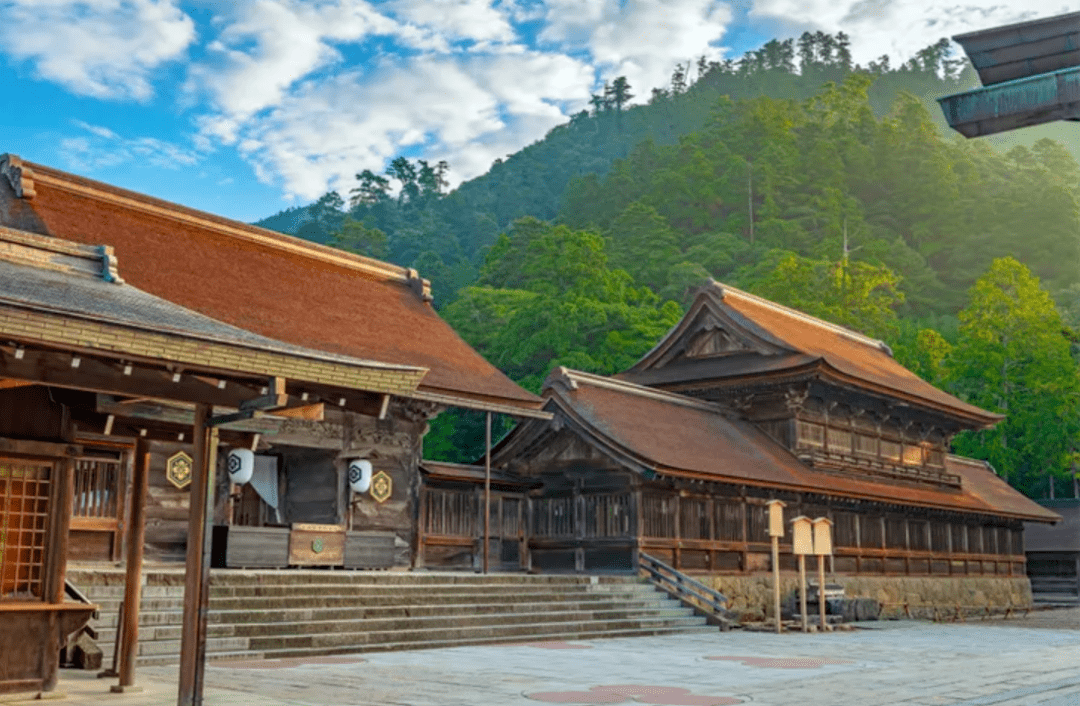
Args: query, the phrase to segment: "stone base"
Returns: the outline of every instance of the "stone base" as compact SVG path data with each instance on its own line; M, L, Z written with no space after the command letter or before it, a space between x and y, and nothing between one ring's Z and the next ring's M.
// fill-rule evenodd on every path
M922 577L900 576L850 576L827 574L826 581L844 586L846 598L872 598L882 605L882 617L955 617L958 606L962 615L1003 611L1010 608L1023 610L1032 607L1031 585L1026 577ZM754 575L696 575L697 579L724 594L729 599L729 609L746 621L773 619L773 586L771 574ZM781 601L798 600L798 575L791 572L781 572Z

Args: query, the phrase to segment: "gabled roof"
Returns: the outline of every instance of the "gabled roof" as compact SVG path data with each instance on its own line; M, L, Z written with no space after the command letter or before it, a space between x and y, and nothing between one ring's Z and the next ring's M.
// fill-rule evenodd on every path
M789 372L818 372L823 377L876 394L944 412L973 427L985 427L1000 421L1003 417L969 404L929 384L898 363L885 343L726 285L711 281L700 289L686 316L647 354L619 377L643 385L675 386L696 381L746 379ZM681 353L709 326L723 329L725 334L735 339L732 349L719 356L689 357Z
M461 339L431 307L429 287L417 272L191 209L5 155L0 160L0 212L0 224L86 244L111 246L124 264L125 278L139 289L231 325L273 339L337 355L428 369L420 388L410 396L448 404L529 416L538 410L542 400L512 382Z
M386 364L302 347L268 338L213 319L137 289L123 281L110 248L87 246L0 226L0 339L23 344L39 344L69 351L164 363L204 370L219 369L263 376L271 376L406 396L414 391L427 370L419 367Z
M717 405L619 380L558 367L545 382L546 408L557 416L553 422L531 420L519 426L496 448L495 459L501 466L531 445L526 437L567 424L588 443L626 467L644 473L739 483L757 486L935 508L945 510L987 514L1037 521L1055 521L1058 517L1022 495L999 479L981 462L950 457L947 470L962 477L960 488L859 478L817 470L801 462L793 453L748 422L726 417Z

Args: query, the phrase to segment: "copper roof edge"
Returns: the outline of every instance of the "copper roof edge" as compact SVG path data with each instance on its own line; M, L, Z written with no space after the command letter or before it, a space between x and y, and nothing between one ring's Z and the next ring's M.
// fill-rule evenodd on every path
M609 377L584 372L560 366L552 371L544 383L544 390L558 384L569 390L577 389L578 385L582 383L597 387L634 395L698 410L716 413L723 416L724 409L718 405L686 396Z
M341 266L409 286L425 301L431 301L430 281L422 278L416 270L395 265L255 226L42 165L24 161L15 154L0 154L0 174L7 177L19 198L30 200L36 197L37 185L46 185L90 198L211 230L221 234Z
M478 398L459 391L437 388L427 387L421 382L419 388L409 395L410 398L455 407L484 411L511 416L534 418L544 420L552 420L553 414L543 409L545 401L538 396L535 400L521 399L521 405L505 402L496 402Z

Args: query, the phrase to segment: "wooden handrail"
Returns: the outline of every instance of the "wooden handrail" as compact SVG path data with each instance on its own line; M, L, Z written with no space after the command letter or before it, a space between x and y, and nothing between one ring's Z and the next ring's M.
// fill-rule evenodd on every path
M656 586L668 592L690 607L702 611L719 623L723 629L729 628L732 621L727 608L727 598L721 593L653 557L639 552L639 566Z

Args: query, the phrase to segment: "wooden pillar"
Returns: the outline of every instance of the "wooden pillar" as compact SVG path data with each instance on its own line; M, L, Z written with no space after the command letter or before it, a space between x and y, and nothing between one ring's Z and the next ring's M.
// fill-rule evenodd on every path
M805 554L801 553L798 556L799 584L800 592L800 611L802 622L802 629L804 633L808 633L807 596L807 588L805 558Z
M208 404L196 405L193 432L194 454L190 495L188 536L178 695L178 706L201 706L203 701L203 682L205 661L207 613L209 596L209 543L211 536L207 526L212 508L216 458L217 431L209 429L207 423L210 412Z
M485 425L485 484L484 488L483 561L483 573L487 574L489 570L490 526L490 499L491 453L491 412L486 412Z
M819 619L822 632L826 629L826 612L825 593L826 587L825 582L824 555L819 553L817 557L818 565L818 589Z
M147 441L141 437L137 440L132 488L132 503L127 534L125 591L119 629L121 633L120 645L119 682L110 689L117 694L134 690L135 666L138 650L138 626L141 595L141 585L145 530L146 508L150 455Z
M47 549L46 570L42 592L50 603L64 603L66 568L69 542L70 520L73 511L75 459L69 456L61 460L55 467L53 497L56 501L55 510L49 520L49 528L51 549ZM59 654L64 636L59 635L58 612L50 611L48 615L48 639L58 641L42 651L42 692L49 692L55 690L58 680Z

